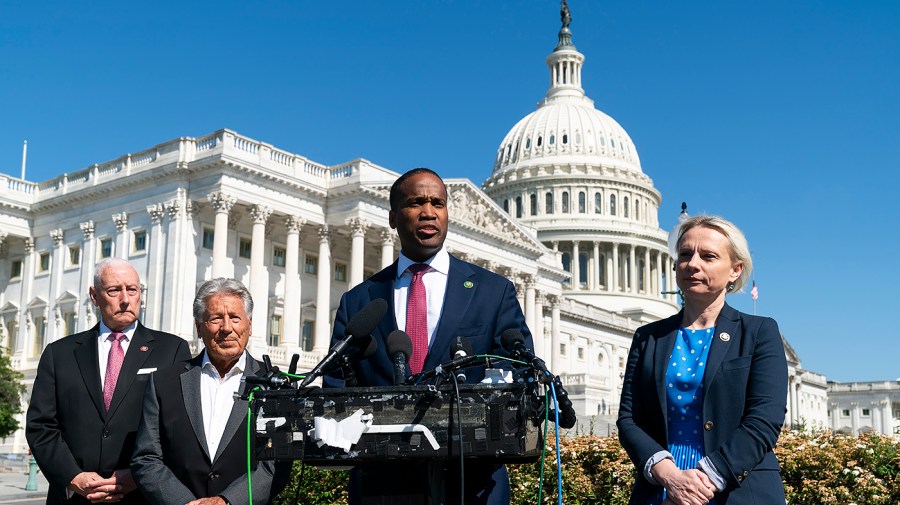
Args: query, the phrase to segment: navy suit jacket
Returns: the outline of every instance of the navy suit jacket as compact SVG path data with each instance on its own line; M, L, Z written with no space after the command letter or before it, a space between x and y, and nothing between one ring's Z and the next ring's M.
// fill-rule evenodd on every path
M66 487L77 474L90 470L108 478L115 469L128 469L140 418L141 407L150 370L190 358L188 342L174 335L149 329L138 323L128 347L108 412L104 409L98 353L99 324L87 331L68 336L49 345L41 354L26 418L26 437L35 459L49 481L48 504L66 503ZM135 491L127 494L121 503L146 503L140 493ZM71 503L89 503L77 493Z
M514 328L521 331L529 348L533 349L532 337L517 299L515 288L509 280L482 268L455 258L451 254L445 297L439 322L422 370L429 370L450 359L450 346L455 337L464 337L471 343L475 354L505 354L500 345L500 335L507 329ZM389 266L343 295L335 318L332 345L342 339L347 322L373 299L381 298L388 302L388 312L372 334L378 345L376 352L367 359L354 363L353 367L360 386L393 386L393 366L386 350L386 337L398 327L394 316L393 287L397 274L397 261ZM427 481L427 466L398 463L357 470L351 474L350 503L378 503L379 499L371 500L373 496L406 496L430 492L422 483ZM510 502L508 476L504 466L471 461L466 463L466 504L506 505ZM450 465L445 480L447 503L458 503L458 465ZM339 371L324 378L325 387L344 387L344 382ZM467 369L467 383L478 383L485 376L482 368Z
M429 370L451 358L450 345L456 337L464 337L471 343L475 354L505 354L500 345L500 337L503 331L512 328L519 329L525 338L528 348L533 349L532 336L527 326L512 283L507 279L485 269L458 259L451 255L445 297L440 320L425 360L423 370ZM393 367L386 349L386 337L399 326L395 320L393 287L397 274L397 261L343 295L335 317L332 346L344 337L344 330L349 320L372 300L380 298L389 302L387 314L372 334L378 345L376 352L367 359L354 363L354 370L360 386L393 386ZM344 387L343 381L338 373L324 378L327 387ZM484 375L483 370L474 368L467 375L469 384L480 382Z
M726 482L726 489L715 496L716 503L735 505L763 503L769 504L784 503L784 491L779 466L773 451L785 418L787 390L787 364L780 332L774 320L741 313L726 304L718 317L703 379L704 394L702 412L704 451ZM639 471L630 504L645 504L661 488L647 481L643 474L644 465L654 454L667 448L668 438L666 417L667 407L665 375L683 313L640 327L633 338L624 379L618 423L620 441Z

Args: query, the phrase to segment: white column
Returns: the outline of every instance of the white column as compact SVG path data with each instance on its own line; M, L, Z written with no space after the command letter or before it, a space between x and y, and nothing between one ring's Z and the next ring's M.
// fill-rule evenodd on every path
M612 265L613 263L612 272L612 291L616 292L620 291L620 280L619 251L619 243L612 243Z
M857 436L859 433L859 403L854 401L855 402L851 402L851 421L852 435Z
M317 286L315 332L313 346L313 352L320 353L325 353L329 348L331 333L330 302L331 272L330 243L330 231L328 225L321 225L318 230L319 244Z
M351 231L351 257L349 269L348 290L359 284L363 281L364 271L365 235L370 223L358 218L354 218L346 221Z
M636 280L637 276L636 271L636 252L634 244L629 244L629 273L628 277L629 287L626 291L630 293L636 293L638 292Z
M283 315L283 346L290 350L299 347L299 342L302 322L301 317L301 278L299 272L299 248L300 232L305 220L297 216L290 215L285 218L285 225L287 229L285 270L285 283Z
M209 193L207 197L210 203L215 209L216 213L215 217L214 236L212 274L212 278L224 277L228 275L228 270L226 265L227 257L228 217L230 211L237 199L220 192Z
M83 233L82 254L80 265L80 284L79 295L86 300L89 296L89 287L93 285L93 272L96 261L96 257L94 235L94 221L80 222L80 228ZM86 309L84 314L79 306L76 310L79 315L77 327L77 331L85 331L91 327L93 323L91 315L91 309ZM90 302L84 306L90 308Z
M535 353L540 357L546 360L550 355L548 352L548 342L545 338L544 333L544 319L543 310L545 299L544 294L536 293L535 304L534 326L529 328L532 332Z
M128 217L126 212L120 212L122 213L112 214L112 220L114 221L116 229L115 252L114 256L124 259L128 259L129 253L128 226Z
M165 214L164 205L155 204L146 207L151 223L149 236L150 242L147 260L148 270L147 277L144 281L147 288L145 297L146 307L143 323L152 328L159 328L161 323L162 307L162 267L164 260L164 246L162 238L162 220Z
M60 295L60 289L65 259L64 231L61 229L50 230L50 235L54 244L52 252L51 265L50 290L48 302L49 306L53 307L52 313L54 317L52 323L48 324L47 343L53 342L66 335L63 328L62 313L56 302Z
M265 265L265 233L266 221L272 212L271 208L261 205L252 205L250 209L250 214L253 221L251 243L250 274L250 290L254 303L251 339L251 354L258 355L263 354L267 344L266 338L267 334L269 290L269 275Z
M650 254L650 249L645 247L644 254L644 294L649 295L653 292L651 287L652 283L651 277Z
M892 408L890 397L888 397L879 401L882 424L882 434L889 435L893 435Z
M525 312L526 324L531 331L533 332L536 326L535 319L536 319L535 310L535 299L536 295L535 290L535 281L534 276L525 276L524 282L525 284Z
M580 260L579 241L572 241L572 254L570 264L572 276L572 290L580 290Z
M381 250L381 267L385 268L393 263L394 259L394 231L389 228L382 228L380 235L382 241Z
M559 298L555 296L550 296L549 299L551 306L551 370L556 374L562 373L561 367L562 365L560 353L560 317Z
M614 270L612 248L611 246L607 251L605 261L606 259L606 268L605 272L606 284L606 292L613 292L615 286L613 280L613 274Z
M653 294L660 294L662 290L662 263L663 251L657 251L656 258L656 273L655 277L656 281L656 288Z
M159 307L160 313L160 330L183 336L193 333L193 329L182 332L181 317L185 318L187 323L194 323L191 306L183 307L184 297L183 292L185 281L185 264L187 260L182 253L183 230L181 224L184 207L183 202L179 196L169 201L165 202L166 222L165 226L166 234L164 273L162 285L164 303ZM190 279L187 284L194 288L194 279Z
M525 289L523 283L519 278L517 273L510 271L509 278L513 280L515 286L516 292L516 297L523 314L525 314ZM527 315L526 320L527 322Z
M592 263L593 267L591 278L591 290L599 290L600 282L600 265L599 242L595 241L593 243L593 259Z
M31 326L28 322L27 308L31 298L31 293L34 280L35 264L35 238L27 237L24 244L25 256L23 261L22 280L22 288L20 302L19 339L17 337L17 348L21 349L23 358L30 357L30 350L33 346L31 335Z

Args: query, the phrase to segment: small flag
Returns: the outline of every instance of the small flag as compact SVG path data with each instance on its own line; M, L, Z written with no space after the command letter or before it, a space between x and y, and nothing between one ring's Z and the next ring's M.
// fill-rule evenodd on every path
M754 279L750 293L752 298L755 302L758 298L758 294L759 294L757 286Z

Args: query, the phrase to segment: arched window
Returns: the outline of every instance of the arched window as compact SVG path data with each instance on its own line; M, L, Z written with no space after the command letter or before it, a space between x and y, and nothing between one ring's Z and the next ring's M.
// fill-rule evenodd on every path
M515 200L516 210L516 218L522 218L523 208L523 204L521 196L517 196Z
M508 199L504 199L503 206L505 212L508 213L509 213L509 201Z
M568 213L570 212L569 207L569 194L567 191L562 193L562 212L564 213Z
M537 196L534 192L530 196L530 215L532 216L536 216L538 212L538 205Z
M586 193L584 192L579 192L578 201L578 208L579 213L586 213Z
M554 200L552 192L547 192L545 196L545 202L546 214L554 214Z
M595 192L594 205L594 212L598 214L602 213L602 200L601 193L597 192L596 194Z
M537 147L541 147L542 145L542 136L538 136L537 141Z
M575 137L575 143L576 145L580 145L582 141L580 132L576 132Z
M551 145L551 146L555 144L555 135L553 134L551 134L549 138L549 145Z
M601 136L599 138L601 147L602 146L605 146L605 137Z
M570 270L571 256L569 252L563 252L562 257L562 262L563 270L569 272ZM565 284L569 281L563 281L563 284Z
M615 194L611 194L609 199L610 201L610 215L615 216L616 214L616 196Z
M641 201L639 200L635 200L635 219L639 221L640 219L640 215Z
M568 135L564 133L562 137L562 144L564 144L564 145L568 143Z
M623 199L622 207L623 209L623 217L628 218L629 216L629 200L627 196L626 195Z
M615 140L613 139L611 139L610 144L611 142L611 147L613 148L617 147L615 145Z
M531 145L531 140L529 136L527 139L526 137L526 141L525 148L526 150L530 149Z

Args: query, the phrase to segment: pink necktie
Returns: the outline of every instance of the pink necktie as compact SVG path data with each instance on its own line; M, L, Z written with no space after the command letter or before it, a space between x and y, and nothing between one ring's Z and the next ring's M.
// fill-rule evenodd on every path
M408 293L406 317L406 331L412 340L413 351L409 361L410 370L413 374L421 372L427 355L429 338L428 334L427 305L425 286L422 278L424 274L430 267L425 264L413 264L406 269L413 274Z
M109 410L113 395L116 385L118 376L124 360L124 351L121 342L125 337L125 334L118 332L112 332L108 338L112 344L109 352L104 383L104 406L107 411Z

